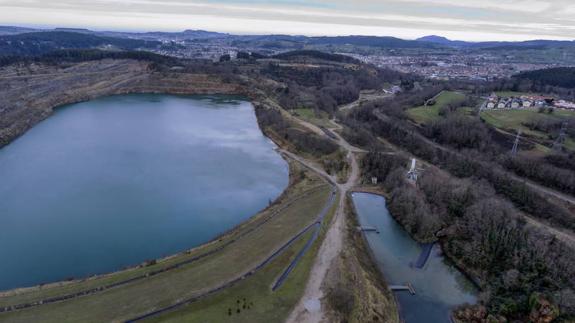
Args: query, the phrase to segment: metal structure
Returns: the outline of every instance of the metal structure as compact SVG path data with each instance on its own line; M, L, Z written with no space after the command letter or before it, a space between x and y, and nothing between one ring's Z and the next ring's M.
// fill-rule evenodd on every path
M516 156L518 152L519 145L521 133L521 130L519 130L516 137L511 153L512 156Z
M411 295L415 295L416 293L416 292L412 284L410 283L408 283L404 285L390 285L388 286L391 291L408 291Z
M568 122L566 121L565 120L562 124L562 125L559 136L553 144L553 150L560 151L562 148L566 138L566 131L568 126Z
M412 160L411 167L407 174L407 178L412 181L415 182L417 182L418 173L416 167L416 160L414 157Z

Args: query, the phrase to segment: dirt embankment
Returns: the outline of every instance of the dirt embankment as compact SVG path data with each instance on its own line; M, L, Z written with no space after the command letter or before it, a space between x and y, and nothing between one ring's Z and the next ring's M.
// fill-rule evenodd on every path
M0 147L4 146L52 114L55 108L63 105L85 101L104 96L131 93L203 94L249 94L244 88L237 84L226 82L220 77L214 75L156 71L150 67L150 63L133 60L102 60L56 66L50 65L30 65L22 67L8 66L0 69Z
M346 200L346 218L345 241L341 256L337 260L328 274L327 283L325 287L327 291L326 299L329 309L327 314L330 322L400 322L398 311L394 296L388 287L377 267L366 242L362 234L354 228L359 226L350 195Z

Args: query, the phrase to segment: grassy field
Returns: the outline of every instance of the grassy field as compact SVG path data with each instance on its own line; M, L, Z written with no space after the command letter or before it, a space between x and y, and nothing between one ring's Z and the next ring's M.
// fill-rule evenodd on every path
M422 106L410 109L407 110L407 113L410 118L417 123L422 124L431 122L439 118L439 113L440 109L451 103L454 103L462 101L465 99L465 94L457 92L443 91L436 99L436 103L431 106ZM460 110L468 114L471 110L471 108L463 108Z
M55 285L49 287L30 289L19 294L7 297L0 297L0 306L12 305L83 290L128 278L197 255L237 237L245 230L249 230L270 216L274 210L281 210L277 215L251 232L219 252L187 265L116 288L62 302L43 305L24 310L0 314L0 321L17 322L32 322L41 317L43 322L97 322L127 319L147 312L153 309L172 304L181 299L192 297L232 279L250 270L304 227L313 221L326 202L330 194L330 187L316 175L292 163L292 175L304 172L305 177L289 188L279 203L272 206L228 234L210 244L159 262L157 265L124 271L84 281L79 281L61 286ZM281 271L281 256L267 266ZM282 207L299 196L303 196L287 208ZM306 190L311 193L302 195ZM257 275L249 278L254 280Z
M332 126L329 121L329 115L323 111L320 111L318 116L313 109L305 108L301 108L292 110L295 115L306 121L319 126L328 127Z
M487 123L494 127L513 134L520 130L525 134L548 145L548 134L539 131L531 130L522 124L536 118L547 118L551 120L559 120L571 117L575 117L575 112L564 110L557 110L552 113L553 114L541 113L531 110L490 110L481 113L481 118ZM564 146L569 149L575 149L575 142L570 138L568 138Z
M315 241L313 246L301 260L288 277L283 285L276 291L271 291L271 286L278 277L309 238L311 233L304 236L287 252L259 273L220 293L161 316L146 321L149 322L244 322L248 323L255 322L283 322L303 294L311 267L334 214L338 203L335 203L325 220L319 238Z
M575 112L564 110L557 110L551 114L543 113L538 113L537 111L529 110L492 110L488 111L481 112L481 118L489 124L497 128L508 130L521 130L536 137L546 137L547 135L541 132L535 131L531 131L522 124L536 118L547 118L553 120L559 120L571 117L575 117Z

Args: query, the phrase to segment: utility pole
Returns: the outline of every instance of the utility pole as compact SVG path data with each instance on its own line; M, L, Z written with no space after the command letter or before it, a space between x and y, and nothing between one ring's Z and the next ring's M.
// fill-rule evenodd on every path
M521 133L521 130L519 130L516 136L513 147L511 153L512 156L516 156L518 152L519 145Z
M414 157L412 160L411 167L407 174L407 178L414 183L416 183L417 182L418 174L416 167L416 160Z
M554 143L552 148L556 151L561 151L562 148L566 137L566 131L568 126L568 122L566 121L564 121L561 128L560 133L557 139Z

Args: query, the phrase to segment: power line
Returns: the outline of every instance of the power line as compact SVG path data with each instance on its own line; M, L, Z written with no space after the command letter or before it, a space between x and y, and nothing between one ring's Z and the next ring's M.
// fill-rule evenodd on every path
M521 133L521 130L519 130L516 136L513 147L511 153L512 156L516 156L518 152L519 145Z
M565 120L562 124L562 125L559 136L553 144L553 150L560 151L561 151L566 138L566 133L568 125L568 122L566 121Z

